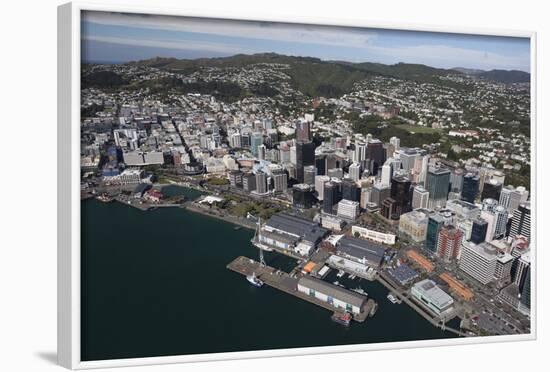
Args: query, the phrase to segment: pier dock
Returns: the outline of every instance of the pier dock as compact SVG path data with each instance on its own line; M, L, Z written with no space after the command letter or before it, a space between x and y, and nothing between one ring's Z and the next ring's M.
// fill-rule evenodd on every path
M299 292L297 289L298 280L304 274L297 273L293 276L275 268L268 266L263 266L258 262L244 256L240 256L227 265L227 268L237 273L247 276L253 273L268 286L282 291L289 294L338 314L343 314L342 310L338 309L326 302L320 300L312 296ZM368 299L362 310L359 314L353 314L353 320L360 322L364 322L368 316L375 312L376 303L372 299Z
M430 323L436 327L437 327L464 337L468 336L467 334L451 327L446 326L445 321L436 316L434 316L424 309L409 297L409 293L407 291L399 290L395 286L391 284L391 280L381 273L376 277L376 280L389 290L399 301L404 302Z

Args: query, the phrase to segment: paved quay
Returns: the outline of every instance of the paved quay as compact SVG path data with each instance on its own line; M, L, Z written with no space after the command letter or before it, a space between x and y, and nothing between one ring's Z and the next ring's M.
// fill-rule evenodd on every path
M313 297L300 292L297 289L298 280L304 274L297 273L293 276L275 268L268 266L262 266L259 262L243 256L240 256L227 265L227 268L242 275L247 276L253 273L268 286L279 290L324 308L338 314L342 314L342 311L325 302ZM360 314L353 315L353 320L363 323L376 306L376 304L372 299L368 299Z

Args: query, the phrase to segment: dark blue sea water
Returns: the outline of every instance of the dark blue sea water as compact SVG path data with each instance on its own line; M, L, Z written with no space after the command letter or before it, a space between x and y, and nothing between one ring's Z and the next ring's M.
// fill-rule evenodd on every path
M244 277L226 269L226 265L240 254L257 259L258 253L249 242L254 232L246 229L236 230L231 224L177 208L161 208L145 212L119 203L107 204L91 199L82 202L82 360L95 360L270 349L446 338L455 336L434 327L404 304L392 304L386 298L387 290L378 283L358 280L348 283L350 287L361 286L380 304L376 315L363 324L355 323L346 328L331 321L329 311L266 286L259 288L251 286ZM275 254L267 254L267 264L286 270L296 265L294 260ZM171 194L183 192L190 198L199 195L194 190L171 188L163 191Z

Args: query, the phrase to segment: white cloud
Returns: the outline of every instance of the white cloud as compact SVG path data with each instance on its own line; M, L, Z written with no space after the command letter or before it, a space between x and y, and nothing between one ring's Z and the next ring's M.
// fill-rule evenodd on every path
M256 51L229 44L191 40L180 39L176 40L160 39L135 39L119 37L103 36L97 36L89 35L83 37L83 40L101 42L115 44L148 47L163 48L177 50L189 50L213 52L231 55L242 53L255 53Z
M218 19L181 17L98 12L84 12L82 18L83 20L92 23L106 25L112 25L171 31L188 32L254 39L334 46L364 47L376 36L375 32L351 28L299 25L268 22L246 21L237 21Z

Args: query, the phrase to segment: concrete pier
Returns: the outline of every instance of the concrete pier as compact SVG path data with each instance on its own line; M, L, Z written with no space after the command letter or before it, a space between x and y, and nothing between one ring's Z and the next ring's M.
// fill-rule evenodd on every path
M263 266L258 262L244 256L240 256L227 265L227 268L242 275L247 276L254 273L264 284L319 306L336 313L342 313L342 310L334 307L328 303L300 292L297 289L298 280L304 274L297 273L292 276L275 268L267 266ZM376 305L372 299L368 299L360 314L353 314L353 320L360 322L364 322Z

